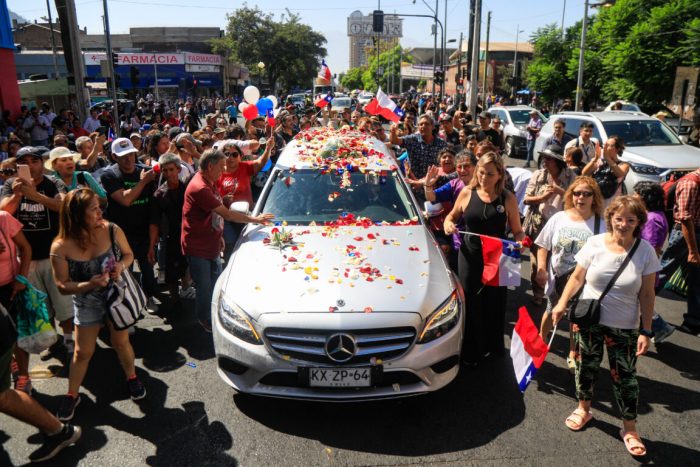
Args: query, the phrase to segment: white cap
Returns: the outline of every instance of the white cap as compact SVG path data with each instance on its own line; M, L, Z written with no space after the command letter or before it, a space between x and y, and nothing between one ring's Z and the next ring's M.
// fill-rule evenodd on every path
M130 140L131 139L121 137L123 138L118 138L113 141L111 146L112 154L118 157L124 156L133 153L138 153L138 151L133 145Z

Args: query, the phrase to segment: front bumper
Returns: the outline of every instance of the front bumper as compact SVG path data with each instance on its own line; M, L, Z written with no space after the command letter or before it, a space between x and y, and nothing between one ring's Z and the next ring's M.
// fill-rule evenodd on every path
M287 398L339 401L351 401L401 397L435 391L445 386L455 378L458 372L464 322L464 310L462 309L458 324L444 335L426 344L413 344L400 356L373 366L373 386L362 388L323 388L309 387L303 377L306 367L342 367L342 365L319 364L291 358L281 355L271 348L264 337L264 345L253 345L236 338L223 328L217 313L213 312L213 333L218 372L222 379L238 391L256 395ZM411 326L419 333L422 329L422 321L416 313L338 313L300 314L263 314L257 327L262 330L268 328L309 326L312 322L315 329L325 329L342 331L348 329L364 329L373 330L399 326Z

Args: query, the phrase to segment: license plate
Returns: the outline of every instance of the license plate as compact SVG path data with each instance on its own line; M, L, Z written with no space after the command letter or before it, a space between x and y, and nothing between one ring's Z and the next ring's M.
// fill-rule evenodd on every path
M309 386L314 387L369 387L371 384L371 373L370 368L309 368Z

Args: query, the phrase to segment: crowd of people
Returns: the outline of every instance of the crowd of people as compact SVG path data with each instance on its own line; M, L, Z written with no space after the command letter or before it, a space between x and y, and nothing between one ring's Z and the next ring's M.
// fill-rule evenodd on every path
M54 416L33 400L28 354L13 345L0 349L0 410L40 428L47 440L31 460L47 459L80 437L80 429L70 423L80 402L80 386L88 368L99 330L105 325L124 373L124 387L134 401L146 397L147 389L137 377L128 330L117 330L106 318L106 286L136 264L149 313L172 313L181 309L181 299L195 299L196 318L204 331L211 333L210 305L213 286L246 223L266 223L273 219L268 213L254 217L229 207L235 202L254 204L269 166L299 131L318 126L355 129L378 138L393 150L418 201L425 204L426 216L443 253L465 288L467 313L462 361L468 366L483 364L485 357L503 355L507 288L482 284L484 264L478 235L512 239L530 245L532 301L546 308L539 329L544 340L564 314L568 300L582 289L582 297L597 298L622 263L627 266L602 300L600 323L588 327L571 325L568 366L575 375L578 406L566 420L566 427L578 431L591 419L590 402L604 342L610 359L613 388L623 419L622 436L630 453L640 455L646 451L636 430L638 390L635 375L636 358L646 352L652 337L658 345L675 329L654 312L654 295L680 266L687 270L688 308L682 329L697 334L700 330L700 255L696 238L700 232L700 169L676 183L671 226L663 212L668 208L661 185L649 182L637 184L632 195L622 195L629 165L621 160L625 142L617 136L597 142L588 123L582 124L575 139L565 133L564 121L557 122L540 155L541 167L525 176L504 166L502 123L484 110L473 118L461 104L414 99L401 101L405 116L386 131L387 121L365 113L360 106L331 114L329 109L300 111L291 105L277 113L273 127L262 115L240 125L234 99L163 102L143 99L115 125L108 111L93 110L82 124L68 109L55 114L45 102L40 109L24 109L18 121L5 123L0 143L0 175L4 182L0 199L0 305L13 313L13 299L25 286L14 277L21 274L43 293L61 339L45 353L63 357L69 371L67 390ZM535 112L529 125L528 164L533 158L534 143L542 124ZM167 302L158 285L167 289Z

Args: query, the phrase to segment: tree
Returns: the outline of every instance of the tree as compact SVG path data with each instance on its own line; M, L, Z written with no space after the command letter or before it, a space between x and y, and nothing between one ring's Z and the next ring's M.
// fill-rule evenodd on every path
M571 55L571 35L562 36L561 30L555 23L540 28L530 37L534 47L534 54L525 74L525 81L530 89L542 92L542 100L553 103L557 98L568 97L575 88L575 81L566 76L567 62Z
M323 46L327 41L321 33L315 31L309 26L301 23L299 16L288 11L280 17L280 21L276 21L273 14L263 12L257 7L251 8L245 4L227 16L228 23L224 37L210 40L214 53L225 53L234 60L242 63L252 70L256 70L258 62L263 62L265 66L264 71L266 79L272 89L282 86L289 89L295 86L308 87L318 71L320 61L326 54L326 50Z
M356 67L348 70L342 77L340 81L341 85L345 87L346 89L351 90L363 88L363 82L362 78L364 71L364 67Z
M377 90L378 86L387 92L398 88L400 81L401 60L412 64L413 58L402 51L400 45L398 45L379 54L378 61L376 56L371 56L368 65L364 71L362 77L363 85L364 89L373 92ZM379 67L379 73L376 72Z

